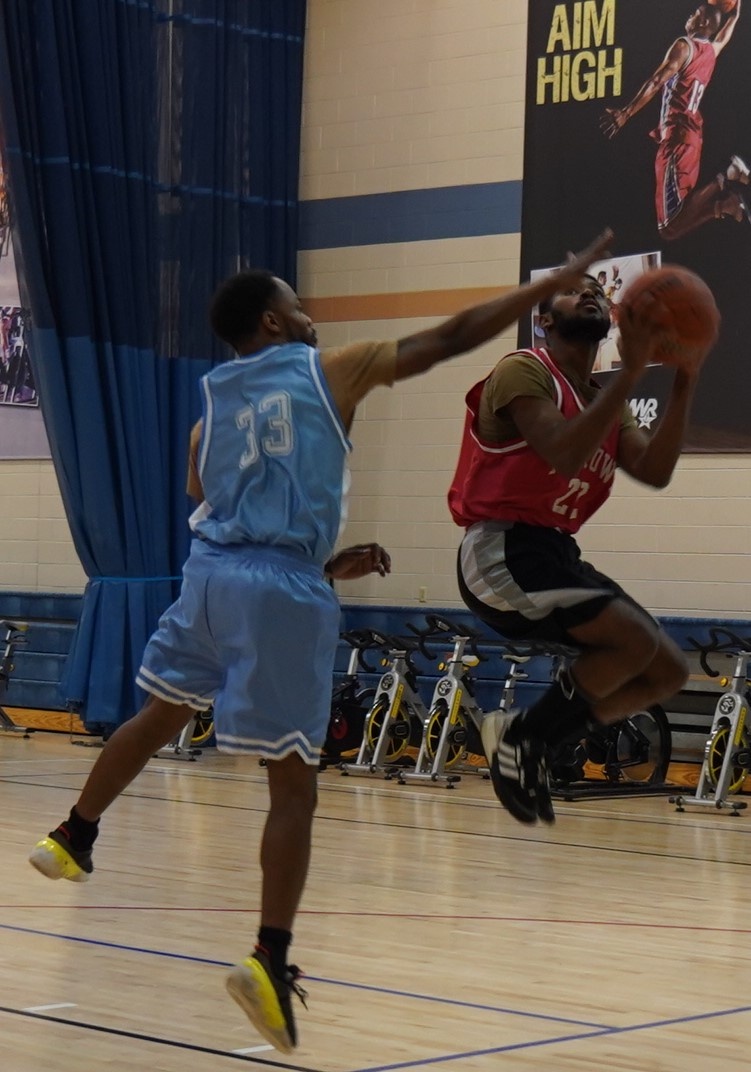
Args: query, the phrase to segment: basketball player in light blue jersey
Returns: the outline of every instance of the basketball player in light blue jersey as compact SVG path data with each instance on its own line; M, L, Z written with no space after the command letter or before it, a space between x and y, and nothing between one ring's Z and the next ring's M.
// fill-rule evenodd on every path
M190 520L194 536L178 601L165 612L145 651L138 681L150 696L139 714L121 726L105 745L70 816L35 847L30 862L49 877L82 881L93 871L92 850L100 816L159 749L173 740L194 713L213 705L218 748L265 758L271 802L261 841L262 894L260 926L256 950L231 971L227 987L261 1034L280 1051L290 1053L297 1041L290 995L301 995L296 969L287 965L287 952L308 869L319 760L329 718L340 609L323 572L346 516L348 433L358 403L375 387L423 373L437 363L486 343L606 255L608 232L560 270L397 342L369 342L318 351L315 331L292 288L266 271L243 272L220 285L211 305L213 331L236 351L238 359L213 369L203 380L204 424L196 463L203 501Z

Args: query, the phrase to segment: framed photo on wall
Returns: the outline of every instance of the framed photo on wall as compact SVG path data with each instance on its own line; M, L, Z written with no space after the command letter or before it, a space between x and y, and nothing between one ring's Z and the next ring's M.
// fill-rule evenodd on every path
M32 369L29 351L30 322L28 312L22 307L11 237L9 207L2 166L0 161L0 459L27 458L49 458L50 452Z

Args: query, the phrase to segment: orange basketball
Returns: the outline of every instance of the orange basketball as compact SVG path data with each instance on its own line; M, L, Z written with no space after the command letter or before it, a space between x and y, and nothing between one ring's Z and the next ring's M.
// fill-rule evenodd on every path
M737 5L737 0L708 0L709 4L718 8L724 15L734 10Z
M645 317L658 335L656 357L662 364L679 365L696 361L696 349L710 347L717 339L721 318L712 293L707 285L698 275L680 265L667 265L645 272L627 287L619 303L620 309L640 318Z

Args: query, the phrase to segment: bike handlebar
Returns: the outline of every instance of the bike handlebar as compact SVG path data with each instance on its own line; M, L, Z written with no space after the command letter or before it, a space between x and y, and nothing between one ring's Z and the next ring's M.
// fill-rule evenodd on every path
M415 651L422 648L421 644L406 637L398 637L375 630L366 628L357 630L347 631L340 634L344 640L358 651L358 664L367 672L374 672L378 669L367 662L364 653L369 650L379 650L384 654L394 650L406 652L406 660L411 669L416 672L412 659ZM427 658L432 659L431 655L426 652Z
M25 646L28 642L27 632L29 627L28 622L22 622L0 619L0 633L4 631L4 636L0 637L0 684L6 685L11 674L15 668L13 661L16 648Z
M744 652L751 652L751 637L743 637L728 628L719 626L709 628L709 642L702 643L693 637L686 637L687 642L699 653L699 661L703 670L708 677L717 677L721 674L711 667L708 660L708 656L714 653L737 654Z
M370 664L365 655L366 650L374 650L387 651L391 645L391 638L386 635L370 629L345 631L341 635L342 639L357 651L357 663L363 671L369 673L377 673L378 667Z
M411 623L406 623L408 629L417 636L419 647L423 655L428 658L432 657L425 644L426 639L436 639L450 635L454 637L463 637L468 641L471 654L480 661L486 661L487 657L481 654L477 648L477 642L482 639L482 634L470 627L462 624L460 625L441 615L429 614L425 616L427 628L420 629Z

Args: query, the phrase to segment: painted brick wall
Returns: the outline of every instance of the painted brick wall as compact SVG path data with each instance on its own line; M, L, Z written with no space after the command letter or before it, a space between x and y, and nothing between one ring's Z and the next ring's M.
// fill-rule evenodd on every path
M523 83L527 0L309 0L300 196L310 207L326 200L495 183L512 185L523 178ZM341 585L343 598L382 603L415 603L422 588L430 604L459 604L453 569L459 534L447 516L445 496L456 453L462 417L462 394L515 341L512 334L420 379L374 393L363 406L354 429L353 492L345 541L380 539L393 552L394 574ZM584 532L581 543L594 562L622 582L656 613L744 616L751 608L751 556L747 555L751 517L749 460L745 456L694 455L683 458L670 490L654 493L619 476L613 498ZM359 338L403 336L518 279L519 234L509 232L302 250L299 261L299 290L318 317L323 345ZM0 588L79 592L86 583L69 535L51 462L0 462L4 493L0 533ZM400 312L387 320L383 307Z
M307 44L301 194L309 203L338 198L345 210L360 196L441 187L511 182L523 179L523 139L526 0L310 0ZM420 379L374 393L363 406L354 429L353 494L345 541L379 539L393 553L394 571L390 579L370 578L340 586L344 599L409 605L424 591L429 604L459 604L453 566L460 533L450 522L444 499L455 459L462 418L462 394L515 341L512 334ZM751 557L746 553L751 515L749 460L742 455L685 455L668 491L653 492L619 476L613 497L582 534L584 552L656 613L743 616L751 610ZM299 257L299 290L318 319L322 345L368 337L400 337L436 321L436 314L471 304L479 292L518 282L519 234L490 235L304 249ZM368 320L369 309L390 307L399 315ZM432 316L405 316L399 310L418 311L430 305Z
M83 589L86 579L73 546L60 495L58 484L51 461L37 460L0 461L0 485L3 489L2 510L0 517L0 588L5 590L34 591L79 592Z

